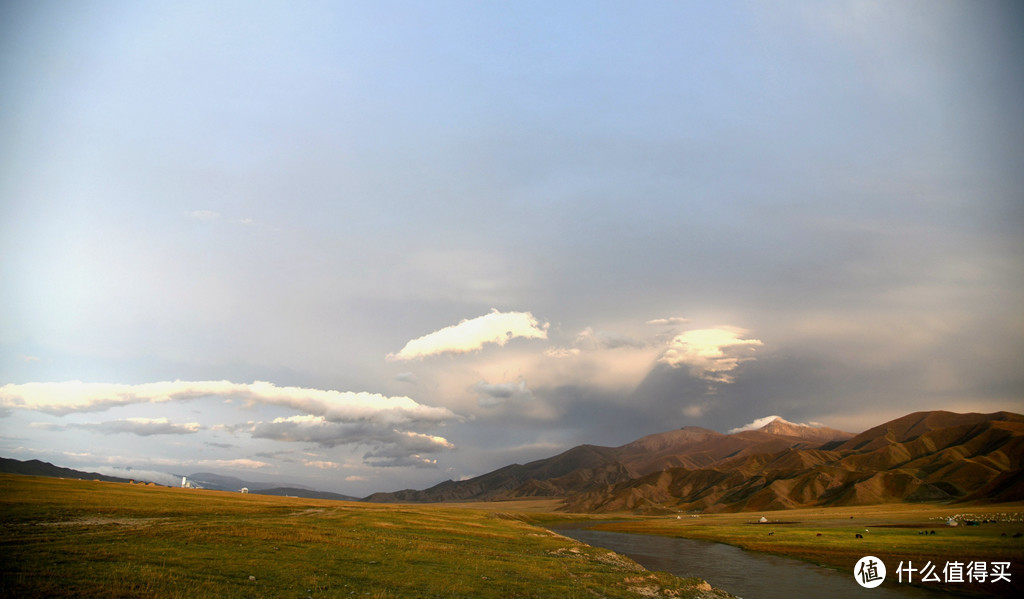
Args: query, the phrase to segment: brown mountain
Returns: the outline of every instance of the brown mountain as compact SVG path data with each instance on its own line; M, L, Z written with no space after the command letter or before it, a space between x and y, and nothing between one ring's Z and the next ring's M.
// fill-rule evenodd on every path
M795 434L781 435L760 430L726 434L698 427L685 427L681 429L646 436L618 448L589 445L577 446L561 454L522 465L514 464L465 481L447 481L425 490L406 490L389 493L377 493L364 499L375 502L432 502L504 499L519 497L563 497L603 488L651 473L678 467L695 469L707 467L727 458L772 452L794 447L817 447L823 438L835 442L848 440L854 434L828 429L823 434L812 427L804 427Z
M459 501L538 497L563 497L565 511L604 512L626 510L649 513L689 510L720 511L768 510L817 505L858 505L904 501L1024 501L1024 416L1006 412L990 414L964 414L936 411L913 413L855 435L820 427L797 425L778 418L758 429L726 434L694 426L647 436L619 447L579 446L556 456L522 465L514 464L463 482L448 481L428 489L374 494L368 501Z
M572 511L618 511L658 512L684 510L729 511L781 509L814 505L859 505L905 501L1012 501L1024 498L1024 416L1005 412L990 414L957 414L949 412L919 412L880 425L837 445L828 442L816 449L794 446L781 451L733 456L699 469L674 468L566 497L565 509Z

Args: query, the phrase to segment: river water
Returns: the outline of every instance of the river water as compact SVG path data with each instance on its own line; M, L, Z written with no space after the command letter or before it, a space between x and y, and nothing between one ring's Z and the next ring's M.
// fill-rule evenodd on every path
M650 570L669 572L681 577L696 577L706 580L712 585L744 599L792 599L796 597L807 599L825 598L834 599L934 599L950 597L948 594L892 582L897 564L888 564L887 583L872 589L860 587L852 575L799 560L743 550L734 546L708 541L586 529L585 524L554 527L555 532L591 545L605 548L627 556Z

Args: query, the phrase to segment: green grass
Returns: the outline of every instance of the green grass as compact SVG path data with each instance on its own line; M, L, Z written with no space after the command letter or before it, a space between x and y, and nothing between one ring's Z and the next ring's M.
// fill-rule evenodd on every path
M868 554L881 558L895 577L895 568L901 562L911 562L918 568L930 560L940 570L946 562L959 561L1011 562L1011 583L984 584L972 583L925 585L947 591L980 596L1024 596L1024 538L1014 539L1011 535L1024 531L1024 504L976 507L957 507L915 504L892 504L875 506L831 508L815 508L759 513L722 514L636 519L625 522L598 524L597 529L700 539L727 543L749 550L783 555L837 568L852 573L858 559ZM971 513L977 519L996 519L1000 522L971 526L947 527L945 518L959 513ZM763 515L770 521L764 525L756 522ZM917 533L935 530L935 535Z
M490 510L430 506L378 505L9 475L0 475L0 597L349 597L397 598L434 597L634 597L644 593L682 597L715 596L696 580L645 571L634 562L603 549L586 546L526 522L521 516Z

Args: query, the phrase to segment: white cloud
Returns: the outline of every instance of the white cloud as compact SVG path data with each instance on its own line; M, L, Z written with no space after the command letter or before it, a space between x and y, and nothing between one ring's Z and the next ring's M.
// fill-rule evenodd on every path
M249 403L284 406L309 414L322 416L331 421L370 421L392 424L415 422L436 422L459 418L447 408L426 406L404 396L392 397L366 392L347 392L296 387L279 387L271 383L258 381L246 385L227 381L181 381L150 383L135 385L71 382L10 384L0 387L0 407L12 409L26 409L60 415L76 412L97 411L123 405L187 400L211 396L242 400Z
M503 346L510 340L517 337L525 338L546 339L548 323L540 323L530 312L513 312L503 313L493 309L489 314L466 320L410 341L396 354L388 354L388 360L410 360L445 353L463 354L479 350L489 343Z
M219 212L211 210L193 210L185 213L185 216L190 219L200 221L212 221L220 219L221 215Z
M681 325L690 322L689 318L679 317L670 317L666 318L659 318L646 321L646 324L651 325Z
M743 426L735 428L729 430L727 434L731 434L744 431L757 430L778 419L782 418L777 415L769 415L755 420Z
M732 373L741 362L752 359L749 354L758 346L764 345L760 340L741 338L749 331L739 328L726 326L716 328L691 330L675 336L657 362L674 367L688 366L693 374L709 381L723 383L731 383L734 379Z
M308 467L312 467L322 469L336 469L340 467L338 463L330 461L316 460L308 460L304 461L304 465Z

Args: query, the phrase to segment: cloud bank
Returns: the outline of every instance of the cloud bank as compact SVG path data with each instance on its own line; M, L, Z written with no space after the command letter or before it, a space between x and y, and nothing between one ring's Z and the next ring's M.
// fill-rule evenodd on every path
M459 417L446 408L426 406L404 396L391 397L369 392L348 392L297 387L279 387L269 382L235 383L228 381L181 381L149 383L135 385L71 382L10 384L0 387L0 407L11 409L25 409L60 415L78 412L101 411L112 407L136 404L191 400L203 397L221 397L257 404L284 406L333 421L370 421L392 424L416 422L439 422Z
M411 360L445 353L462 354L479 350L489 343L502 346L515 337L539 339L547 339L548 323L540 323L530 312L511 312L503 313L493 309L489 314L471 319L464 320L455 325L450 326L409 341L398 353L388 354L387 360Z
M247 433L253 438L290 442L314 443L323 447L365 446L370 448L363 461L378 466L412 465L426 468L437 464L422 455L454 448L445 438L406 429L439 424L460 418L447 408L422 405L407 397L390 397L378 394L277 386L266 382L240 384L227 381L180 381L130 385L73 382L10 384L0 387L0 406L10 409L32 410L59 415L108 409L115 406L188 400L212 396L255 404L287 407L299 411L299 415L230 426L216 425L211 429L223 429L235 433ZM55 430L82 429L104 434L130 433L142 436L165 434L192 434L204 428L198 423L175 424L166 418L129 418L99 423L45 424L38 427ZM231 464L236 467L262 467L262 462L256 465Z
M76 429L87 430L104 434L130 433L140 436L165 435L178 435L195 434L201 430L202 426L197 422L178 424L172 422L166 417L152 419L139 417L126 418L126 419L92 423L74 423L65 425L47 424L37 424L34 428L42 428L50 430L61 430Z

